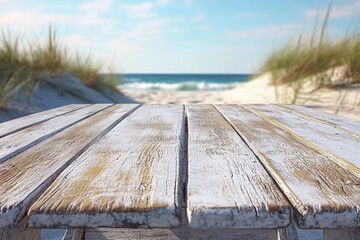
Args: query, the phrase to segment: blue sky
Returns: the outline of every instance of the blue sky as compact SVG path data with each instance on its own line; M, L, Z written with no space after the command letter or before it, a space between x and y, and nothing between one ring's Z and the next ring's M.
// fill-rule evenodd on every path
M251 1L239 0L155 0L129 1L101 0L83 1L55 0L51 1L29 0L0 0L0 27L5 30L20 32L27 38L44 35L50 22L55 27L69 48L84 53L91 51L96 59L111 67L102 70L126 73L250 73L255 72L267 55L273 50L292 39L296 39L301 31L304 36L309 35L313 28L317 13L322 17L330 1L303 0L299 1L280 0L276 1L256 0ZM331 39L339 38L360 24L360 0L334 0L328 34Z

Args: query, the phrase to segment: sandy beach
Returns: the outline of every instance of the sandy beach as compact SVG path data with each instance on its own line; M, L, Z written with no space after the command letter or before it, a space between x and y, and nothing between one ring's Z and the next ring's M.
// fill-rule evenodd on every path
M121 92L130 98L141 103L154 104L223 104L258 104L262 103L266 104L275 103L281 104L288 103L285 99L285 94L276 94L276 89L271 83L269 77L265 75L245 83L242 83L233 89L221 91L157 91L135 90L121 89ZM315 92L311 92L311 86L304 90L304 94L300 95L296 104L303 105L331 113L337 113L340 115L355 119L360 120L360 108L359 104L360 96L360 85L354 85L350 87L334 89L324 88ZM277 92L285 92L285 87L277 88Z

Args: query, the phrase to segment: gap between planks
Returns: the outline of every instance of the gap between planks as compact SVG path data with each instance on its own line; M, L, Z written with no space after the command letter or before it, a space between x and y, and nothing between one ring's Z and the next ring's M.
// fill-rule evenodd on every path
M242 140L233 128L223 117L213 105L189 105L187 109L189 116L189 158L188 197L188 215L191 227L203 229L222 228L271 228L284 227L289 224L291 211L290 206L272 179L249 148Z
M291 212L290 214L292 223L285 228L291 227L294 223L293 221L294 209L290 200L287 195L280 186L277 181L264 163L260 159L254 150L237 130L235 127L225 116L217 107L216 105L212 104L212 105L220 114L225 120L225 121L229 123L229 124L233 129L239 137L250 150L255 156L256 158L263 168L273 181L275 185L283 195L288 202L291 206ZM279 234L283 234L281 233L279 232ZM288 232L286 231L285 231L283 232Z
M180 192L182 188L182 181L179 166L183 159L184 106L168 106L170 112L164 112L163 106L146 106L127 118L109 133L98 143L94 145L61 174L53 184L32 207L30 211L30 226L40 226L44 224L50 227L52 223L61 225L60 221L67 226L67 214L74 210L95 221L89 221L83 218L70 226L75 227L85 226L90 227L106 226L113 227L128 226L132 224L144 226L147 224L151 227L162 227L180 224L179 220L182 198ZM97 182L107 182L106 189L110 189L107 195L103 195L105 188L99 185L93 186L85 184L82 192L78 195L76 187L83 184L77 180L88 175L88 171L80 171L85 175L77 174L79 169L96 169ZM109 179L106 169L120 177L124 180L119 182ZM89 160L89 156L97 158L98 153L107 160L101 163ZM145 214L135 213L136 209L143 210L152 210ZM168 175L160 174L171 165L171 170ZM60 197L64 194L69 194L69 197L59 200L54 193ZM95 196L89 200L85 197L93 192ZM100 204L95 200L106 200L105 205ZM93 211L99 212L99 217L94 218ZM153 181L151 175L156 173L158 177ZM156 196L150 193L156 189L162 191L156 191ZM108 214L109 210L115 210L114 214ZM136 186L145 186L146 191L142 188L136 188ZM45 217L50 217L54 220L47 221ZM104 218L109 220L104 226ZM162 217L156 217L160 214L167 214ZM166 183L166 188L161 187ZM41 206L42 210L36 211ZM130 218L126 220L122 220L126 217ZM167 217L170 221L164 221ZM127 164L118 165L123 162ZM117 165L122 167L116 169ZM78 209L76 204L80 204Z
M65 170L70 163L76 160L78 156L79 156L87 149L91 146L98 141L120 122L137 109L141 105L132 105L134 106L123 115L114 121L101 131L98 135L94 136L94 139L90 140L87 144L77 151L77 153L73 156L60 167L59 167L45 179L41 183L36 189L31 192L27 193L27 195L21 196L20 203L16 203L11 209L6 212L0 214L0 219L6 220L4 222L0 222L0 227L5 227L10 226L17 223L21 221L25 214L32 205L37 199L52 183L61 172ZM7 216L12 216L8 219ZM5 201L4 204L8 204ZM109 109L105 109L104 111ZM112 106L115 107L115 105Z
M329 163L333 168L339 167L340 178L350 181L357 182L356 174L346 168L342 167L336 162L321 154L310 147L303 144L292 136L255 114L251 116L245 113L249 111L243 105L221 105L216 107L222 114L225 118L229 118L231 122L235 121L232 125L236 128L239 135L244 136L242 138L253 151L257 152L258 160L264 161L265 167L278 184L285 195L295 208L296 219L302 228L333 228L354 227L358 224L356 210L350 212L343 210L346 208L350 210L357 205L355 196L347 195L343 197L339 196L339 205L331 204L334 198L338 199L337 192L329 197L324 197L318 192L331 193L332 189L337 186L336 183L329 186L322 180L322 185L318 186L318 182L325 170L316 164L322 163L322 159L330 159ZM316 174L306 182L308 188L305 191L306 194L299 190L294 181L300 181L303 175L293 175L282 168L283 164L291 169L295 169L301 166L311 173ZM285 147L289 149L290 152L295 151L298 157L303 157L313 165L315 170L320 170L319 174L300 162L295 158L290 163L281 161L273 150L275 149L286 152ZM266 138L272 139L271 132L275 132L282 144L263 149L266 144ZM329 207L335 208L335 206L341 206L333 211L334 219L331 223L326 214ZM352 193L356 193L356 184L345 188ZM258 129L256 124L266 124L270 130L263 128ZM285 137L290 137L294 140L292 144L285 141ZM306 151L296 151L294 150L302 145ZM313 159L310 153L316 153L317 159ZM317 195L308 194L312 191L316 191ZM284 182L284 173L287 178L288 182ZM254 127L255 133L248 127ZM271 165L269 169L267 167L268 161ZM238 117L242 114L245 119ZM287 136L282 136L283 132ZM296 166L294 163L301 164ZM270 156L271 160L266 158ZM315 217L311 216L315 213ZM267 131L260 131L264 129Z
M50 117L44 118L43 114L44 112L40 112L30 115L18 118L2 123L2 126L6 127L6 129L3 129L3 127L0 127L0 138L4 137L27 128L47 121L58 117L75 111L84 108L91 106L88 104L70 104L72 105L68 105L61 107L49 110L46 110L46 114L49 115L50 113ZM35 122L31 122L34 118ZM66 108L70 108L67 111ZM25 122L25 125L23 125L23 122ZM17 126L21 125L21 127ZM37 120L35 119L40 118Z
M112 104L99 104L92 107L89 107L92 105L87 105L86 107L80 108L74 110L57 116L49 119L43 122L38 122L33 125L20 129L13 133L0 138L0 150L5 149L0 155L0 164L12 158L26 150L40 143L45 140L50 138L56 135L78 123L85 120L90 117L114 105ZM15 148L15 150L11 149Z
M187 198L187 189L188 159L188 147L187 143L188 139L188 119L185 105L183 105L184 107L184 129L183 134L184 132L183 145L184 146L183 153L183 164L182 164L178 164L181 171L178 172L182 174L183 177L182 184L183 185L178 188L182 187L182 196L180 195L183 201L180 201L183 203L182 208L186 208ZM183 214L181 218L182 222L186 224L188 223L187 214ZM252 148L249 147L246 141L238 134L239 136L242 140L249 148L255 155L258 158L256 154L253 152ZM218 112L222 115L227 122L229 122L228 121L218 109L213 105ZM265 166L263 166L264 168L272 178L273 178L271 174L270 174ZM274 181L279 189L281 190L276 181ZM229 124L234 128L232 124L230 122ZM262 165L262 161L258 161L261 163ZM181 165L184 166L181 168ZM233 130L237 132L235 129ZM265 120L267 119L262 118ZM272 124L271 122L268 123ZM277 125L274 126L278 127ZM178 159L181 160L181 158ZM284 196L286 196L285 193Z
M330 150L330 147L322 146L325 144L320 144L314 140L314 141L300 133L296 133L293 129L287 126L280 121L274 118L275 117L270 117L258 110L256 105L251 105L245 106L243 105L242 107L257 116L276 127L289 134L302 144L316 151L322 155L326 156L330 159L342 166L352 171L355 175L360 175L360 170L358 167L359 164L356 158L345 159L344 154L340 154ZM352 146L356 150L356 141L359 136L350 135L346 129L339 128L343 131L353 137L354 137L352 142L346 142L349 144L345 146ZM289 113L298 116L300 116L293 111ZM265 105L258 105L261 106L267 106ZM328 126L335 127L330 125ZM302 116L301 117L306 118Z
M184 143L183 142L184 149L182 173L183 180L182 181L182 195L183 193L182 199L181 220L181 224L184 226L188 226L189 220L188 221L188 216L186 212L187 208L187 196L188 188L187 190L188 172L188 140L189 136L188 125L188 116L187 112L186 105L183 105L184 113L184 132L183 130L184 135L183 139Z
M84 152L94 144L99 141L109 132L117 125L135 111L143 105L140 104L136 105L126 113L119 118L109 126L105 129L96 137L91 141L84 147L74 156L67 162L57 171L56 176L52 176L50 181L47 182L47 187L44 187L43 190L38 193L36 198L35 196L32 200L17 217L16 222L20 221L21 216L25 214L24 213L28 212L28 210L34 203L45 191L64 170L73 162ZM109 108L106 108L101 111L97 112L99 113ZM115 104L114 104L109 107L114 106L115 106Z
M183 130L181 131L184 135L180 139L180 143L181 149L179 152L179 161L182 161L182 164L178 163L179 171L179 175L184 178L179 181L179 185L174 187L177 188L179 195L177 196L180 209L184 211L187 207L187 201L188 201L187 197L188 165L188 133L189 129L188 122L187 109L185 105L183 105L183 121L182 126ZM180 218L182 224L188 225L188 218L187 214L181 214ZM223 117L225 122L228 122L216 108L212 105L215 111L216 111ZM245 142L240 135L240 139L245 143ZM263 167L264 171L267 169ZM230 123L229 126L233 127ZM234 129L234 130L236 134L236 130ZM271 177L269 173L267 174ZM105 133L103 136L107 134Z
M303 118L312 120L321 123L329 125L347 132L349 134L356 137L360 137L360 129L359 124L356 120L345 118L345 117L317 110L299 105L285 105L273 104L269 104L269 105L277 107L278 109L282 109L294 114L298 116ZM312 115L316 113L316 116Z

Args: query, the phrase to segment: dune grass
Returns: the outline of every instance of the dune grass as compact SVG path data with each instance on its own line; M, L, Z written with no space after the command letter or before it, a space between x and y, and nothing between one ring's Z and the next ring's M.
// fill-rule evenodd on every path
M25 53L20 50L20 39L17 35L15 38L12 34L2 32L0 43L0 107L4 107L7 101L14 97L22 89L28 89L29 85L29 77L33 74L30 71L31 67L29 62Z
M323 87L336 87L347 86L356 83L360 83L360 33L357 29L351 34L337 41L331 41L327 39L328 20L331 13L331 4L328 9L323 22L321 28L318 28L316 23L310 39L303 41L301 33L296 42L290 42L281 48L276 50L268 57L260 68L259 74L271 72L274 86L287 84L288 88L285 99L292 104L296 103L305 86L310 83L313 86L315 91ZM334 81L332 70L338 67L342 67L342 81Z
M76 77L86 85L93 88L101 89L105 87L109 87L115 90L116 86L114 78L110 76L105 77L99 73L103 66L100 62L95 62L92 54L83 56L78 53L70 55L70 51L57 35L50 25L48 32L47 39L43 41L36 39L31 40L25 39L19 34L13 34L9 32L2 31L0 42L0 107L5 107L7 102L16 96L20 91L25 90L26 95L30 99L32 90L39 80L38 77L41 74L46 73L52 76L61 73L67 73Z

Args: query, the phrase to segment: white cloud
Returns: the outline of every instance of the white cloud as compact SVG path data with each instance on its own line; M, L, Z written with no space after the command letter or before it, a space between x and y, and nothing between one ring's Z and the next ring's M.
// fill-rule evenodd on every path
M156 5L166 5L172 2L172 0L158 0L154 3L156 3Z
M167 5L171 3L173 1L171 0L156 0L152 2L145 2L133 4L126 4L122 6L125 8L126 13L132 17L143 18L147 18L156 16L155 12L154 14L154 9L157 7Z
M10 27L15 31L23 31L28 32L29 30L36 31L36 32L40 29L46 28L49 23L55 26L55 27L72 26L80 27L81 28L85 26L92 26L101 27L111 25L111 21L107 18L97 12L92 10L95 5L91 5L82 6L81 10L77 12L56 12L50 11L52 6L46 5L42 5L40 6L35 6L31 8L24 7L14 10L0 11L0 27ZM110 4L111 0L106 2Z
M255 13L249 12L239 12L241 13L237 13L235 16L236 19L255 19L257 15Z
M64 38L66 42L69 46L83 46L88 44L88 43L84 37L79 35L68 35L65 37Z
M103 26L111 24L111 21L108 19L94 12L88 12L81 15L76 16L75 19L76 22L73 23L78 24L84 26Z
M144 22L137 25L129 31L117 36L114 40L110 40L109 45L115 52L137 52L144 51L144 49L150 49L146 46L154 40L159 40L163 31L163 27L167 25L168 21L167 19L158 19Z
M139 41L146 40L155 38L159 38L162 31L162 28L168 23L168 19L157 19L155 20L147 21L139 24L132 29L128 32L123 35L125 37L132 40L141 40Z
M200 25L200 29L206 31L210 30L212 28L208 25L206 24L201 26Z
M185 3L189 5L193 4L193 0L184 0Z
M206 18L204 14L200 13L199 12L196 16L196 19L202 21L200 20L204 20Z
M232 38L242 38L246 39L253 38L264 38L269 37L273 38L275 37L287 35L291 33L294 33L294 31L298 30L298 25L292 24L286 24L282 25L271 25L265 26L249 29L237 31L230 32L229 35Z
M122 38L118 38L110 41L109 45L114 52L137 52L142 51L142 47L140 45L130 41Z
M103 28L104 30L111 31L115 29L115 27L113 25L109 24L108 25L104 25Z
M112 0L95 0L88 2L84 3L79 6L80 12L78 16L76 18L77 23L81 24L79 25L92 26L109 25L110 21L105 17L104 17L103 13L108 11L111 10L111 9L113 2Z
M356 0L351 3L347 4L345 4L333 5L331 9L330 18L340 18L352 16L359 16L360 10L360 0ZM308 18L314 18L318 15L320 19L325 17L327 10L319 10L309 9L305 11L305 16Z
M79 8L84 11L98 12L99 11L105 11L109 9L110 9L111 6L113 1L111 0L95 0L93 1L87 2L80 5Z
M144 18L152 17L156 15L156 14L152 12L154 6L152 3L146 2L145 3L135 4L128 4L124 6L127 13L128 14L133 17Z
M54 14L46 13L36 9L31 10L20 10L7 12L0 14L0 26L11 26L18 30L27 30L31 28L37 28L46 26L51 23L54 24L62 24L69 21L69 16L65 14L59 14L61 13Z

